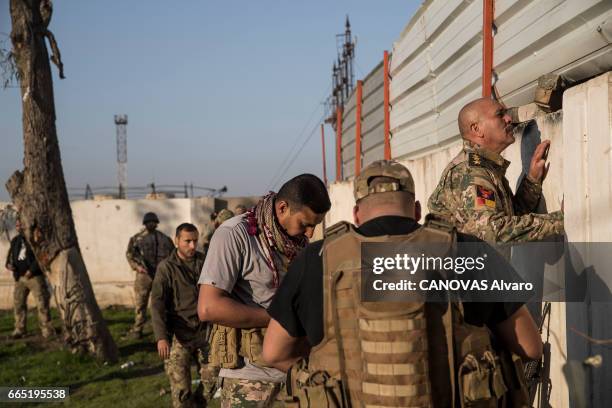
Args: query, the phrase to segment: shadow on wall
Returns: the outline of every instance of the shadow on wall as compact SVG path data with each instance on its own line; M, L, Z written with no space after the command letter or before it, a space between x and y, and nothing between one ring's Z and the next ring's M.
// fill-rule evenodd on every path
M608 406L612 396L612 390L609 386L612 379L612 348L610 344L612 340L612 327L609 323L612 312L612 273L609 266L612 262L612 243L570 243L570 255L566 259L566 271L565 275L567 296L567 357L568 363L564 370L569 386L571 400L574 404L587 403L581 406L600 407ZM587 359L594 356L600 356L603 363L599 368L582 363Z
M609 266L612 262L612 243L595 242L581 243L565 241L565 256L558 271L545 262L541 254L529 253L518 254L529 268L541 270L544 294L552 276L561 271L559 283L565 289L559 301L566 302L565 315L562 319L565 323L567 355L555 357L563 359L563 372L567 382L572 406L607 407L612 399L612 390L609 386L612 381L612 348L610 344L612 337L612 326L608 323L612 312L612 274ZM581 155L567 149L564 144L571 142L575 145L574 134L564 135L565 120L563 110L543 116L526 124L520 135L520 159L521 174L516 183L516 187L528 171L533 152L542 139L552 139L552 146L549 158L551 170L544 184L544 188L548 202L542 197L536 212L545 214L551 207L555 209L561 207L564 191L563 168ZM606 214L607 208L603 202L596 202L592 208L593 214ZM568 191L574 202L584 197L580 185L573 191ZM603 363L599 366L585 364L585 359L600 356ZM540 303L536 302L531 309L535 315L540 316ZM590 176L597 179L599 173Z
M546 267L546 263L543 257L537 254L538 249L525 245L514 248L512 254L512 263L520 270L531 270L537 276L542 277L538 281L536 286L536 298L529 303L528 307L537 322L541 321L542 301L542 297L545 290L544 276ZM521 172L516 182L514 191L517 191L522 181L527 175L529 171L532 156L536 148L542 142L542 135L536 120L533 120L518 126L515 130L515 136L520 136L520 160ZM542 195L535 212L543 214L547 213L546 199Z
M532 156L536 148L542 141L542 136L537 121L533 120L525 124L525 125L521 132L520 127L518 130L522 134L520 142L521 174L517 181L515 188L515 191L529 171ZM547 213L546 206L545 197L542 196L536 212L541 213Z

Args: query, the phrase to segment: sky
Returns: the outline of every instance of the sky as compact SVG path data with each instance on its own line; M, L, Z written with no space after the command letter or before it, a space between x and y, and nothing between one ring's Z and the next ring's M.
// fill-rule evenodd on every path
M323 102L331 91L331 67L336 58L336 35L344 31L345 17L349 16L353 33L356 37L355 79L362 79L382 60L383 50L390 50L421 1L313 0L306 2L272 0L246 1L96 1L64 0L55 2L50 29L57 39L64 65L66 79L60 81L56 67L52 66L57 117L56 122L66 183L73 193L84 191L85 186L116 186L117 180L115 114L128 114L128 186L136 186L191 183L212 188L228 187L227 196L260 195L298 174L307 172L322 176L321 142L319 126L323 113ZM19 87L0 89L0 201L10 200L4 184L13 172L23 167L23 149ZM10 29L9 0L0 0L0 47L10 50ZM328 178L334 179L334 136L331 127L325 126ZM294 160L290 160L303 144L303 149Z

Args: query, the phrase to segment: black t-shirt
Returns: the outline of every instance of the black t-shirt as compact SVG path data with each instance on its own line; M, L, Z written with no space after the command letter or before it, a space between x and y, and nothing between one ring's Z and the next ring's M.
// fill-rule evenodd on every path
M268 310L269 315L281 324L292 337L307 337L310 345L314 347L323 340L323 276L322 251L323 241L317 241L307 246L296 258L291 264ZM491 328L508 318L521 307L524 303L508 302L500 303L481 302L479 303L463 303L465 314L465 318L468 323L481 326L485 324ZM383 216L371 220L358 227L357 232L365 236L397 235L408 234L418 229L420 225L412 219L398 216ZM503 268L497 273L510 275L514 272L511 266L499 254L499 259L495 260L497 266ZM459 233L457 237L458 242L480 242L484 245L488 245L475 237ZM487 251L495 256L496 251Z

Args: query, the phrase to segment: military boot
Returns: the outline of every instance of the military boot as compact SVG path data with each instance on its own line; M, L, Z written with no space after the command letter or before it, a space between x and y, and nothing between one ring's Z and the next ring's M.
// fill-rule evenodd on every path
M139 340L143 338L143 334L141 330L139 330L131 329L128 333L126 337L137 340Z

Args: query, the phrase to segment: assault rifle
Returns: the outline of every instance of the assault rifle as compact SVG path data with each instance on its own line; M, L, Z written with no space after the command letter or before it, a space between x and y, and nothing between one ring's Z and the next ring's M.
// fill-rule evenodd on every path
M537 396L537 408L550 408L550 399L552 388L552 384L550 378L550 369L551 347L549 340L550 336L550 318L551 302L545 302L542 312L542 316L539 326L539 331L541 336L545 321L546 323L546 340L543 345L543 357L539 360L528 362L525 366L524 374L529 393L531 405L533 406Z

